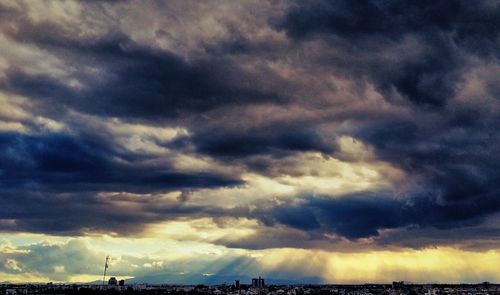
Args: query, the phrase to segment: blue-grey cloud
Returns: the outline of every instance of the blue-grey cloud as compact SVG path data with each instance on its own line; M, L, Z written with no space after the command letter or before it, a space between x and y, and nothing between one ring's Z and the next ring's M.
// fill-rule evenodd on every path
M316 151L323 152L327 154L333 153L335 147L335 143L329 143L324 139L316 131L298 127L276 126L252 130L241 131L211 130L203 130L194 136L192 142L199 152L210 155L224 157L242 157L254 155L262 155L269 154L279 156L292 152L305 151Z
M351 239L377 236L381 230L410 226L417 226L422 228L431 227L441 229L448 229L480 224L486 216L497 212L500 208L500 202L495 194L485 195L478 197L471 201L464 201L451 204L440 204L437 200L426 197L418 197L408 200L396 199L392 197L369 194L363 194L338 197L337 198L311 197L305 198L302 203L274 207L268 211L265 211L261 219L268 224L278 223L302 230L310 230L336 234Z
M284 30L291 38L300 40L313 38L331 40L332 46L340 46L352 49L349 59L356 63L356 56L362 57L387 50L408 38L415 38L423 49L418 58L405 52L389 60L374 60L359 64L353 69L351 64L343 64L344 70L370 76L381 91L390 99L393 89L414 104L441 108L454 95L457 85L461 80L461 73L466 62L462 51L488 59L498 58L498 47L500 6L496 2L481 1L474 3L458 1L387 1L383 2L371 1L315 1L295 3L282 21L278 23L277 27ZM343 61L334 61L341 66Z
M99 192L123 192L143 194L160 193L182 190L238 186L244 183L240 179L208 172L181 172L166 164L159 166L140 164L141 157L119 151L104 141L98 141L99 137L76 137L64 134L25 135L13 133L0 133L0 147L4 153L0 157L1 172L0 189L0 198L3 204L0 214L2 219L17 221L4 227L4 231L22 231L76 235L94 231L103 232L110 231L125 234L131 234L141 230L148 223L170 219L203 211L203 208L193 207L186 208L176 203L169 204L157 203L152 199L135 210L116 205L111 201L99 197Z
M2 166L2 180L0 187L4 189L18 189L24 186L35 188L40 191L70 192L99 191L107 188L111 189L120 187L129 191L145 192L166 191L187 188L206 188L222 186L233 186L243 183L239 180L208 173L182 173L166 166L158 168L134 166L134 161L127 162L113 160L114 157L120 157L120 153L116 153L108 146L102 145L98 142L93 142L91 138L74 138L66 135L54 134L49 134L41 136L34 136L14 134L1 134L1 147L5 152L0 159ZM125 154L124 160L128 159Z
M142 49L127 44L126 40L111 40L109 44L91 44L84 56L100 66L104 66L103 73L98 76L85 76L77 77L85 84L85 89L75 89L56 79L42 74L32 75L14 68L7 71L7 78L0 82L0 86L3 90L41 100L54 105L63 110L72 109L98 115L138 118L153 120L165 120L172 117L176 118L186 113L202 113L218 107L263 102L273 102L280 103L285 101L278 94L245 87L246 81L252 77L243 77L244 73L238 70L237 64L231 64L227 61L211 61L189 64L173 54Z
M1 123L14 130L0 132L0 197L3 203L0 218L14 221L7 230L79 235L94 232L111 231L124 234L139 232L148 224L178 217L238 217L257 218L267 229L277 225L300 231L317 240L329 233L353 240L368 237L378 237L381 230L390 229L400 233L407 228L418 228L420 235L428 234L430 238L419 240L432 245L433 230L446 230L463 233L463 239L474 239L471 228L484 229L484 221L499 212L500 156L498 64L500 5L497 1L317 1L291 2L266 15L258 15L262 32L246 19L218 23L221 34L194 35L204 40L167 48L160 41L179 38L192 31L185 28L156 27L147 32L120 25L112 11L116 3L82 3L80 9L94 13L85 22L77 25L54 19L37 20L28 13L26 6L0 6L0 28L2 35L19 52L5 51L5 65L1 63L0 88L4 96L23 96L26 115L0 113ZM405 192L373 191L341 196L333 190L330 198L308 197L298 188L300 204L253 204L231 208L191 204L192 198L181 197L182 202L173 203L155 200L154 195L175 191L189 192L244 185L241 174L246 173L269 177L270 165L280 166L282 159L305 153L319 152L326 157L343 158L336 139L342 136L352 137L373 150L373 159L346 159L384 162L402 171L407 185L393 184ZM121 123L141 124L161 128L182 127L187 133L172 140L152 139L155 147L168 149L169 156L127 150L115 133L102 131L79 117L108 122L119 119ZM133 201L138 207L131 209L100 197L98 193L137 193L144 198ZM181 169L173 162L186 156L218 165L218 169ZM42 117L61 123L67 130L48 131L32 123ZM58 65L57 69L33 61L32 51ZM400 237L382 236L379 244L405 244ZM273 169L283 175L294 176L286 169ZM224 165L230 173L214 172ZM196 27L196 20L182 21ZM483 232L495 232L495 225ZM251 248L260 248L255 239ZM262 241L263 247L275 244ZM287 245L301 246L288 240Z

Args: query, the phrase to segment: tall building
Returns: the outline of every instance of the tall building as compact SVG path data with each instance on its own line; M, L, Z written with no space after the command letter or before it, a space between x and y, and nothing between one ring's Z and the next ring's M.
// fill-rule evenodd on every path
M118 285L120 286L124 286L125 284L125 280L121 279L123 280L119 280Z
M263 278L259 277L259 281L258 285L259 283L259 288L264 288L265 287L265 283Z
M239 280L235 280L235 288L239 290L240 288L240 281Z
M111 277L108 281L108 285L112 285L116 286L118 282L117 283L117 279L115 277Z
M392 284L392 288L395 289L400 289L404 288L404 281L400 281L396 282L393 282Z
M265 286L265 284L264 279L259 276L259 278L253 278L252 281L252 288L264 288Z
M253 278L252 281L252 288L258 288L258 280L257 278Z

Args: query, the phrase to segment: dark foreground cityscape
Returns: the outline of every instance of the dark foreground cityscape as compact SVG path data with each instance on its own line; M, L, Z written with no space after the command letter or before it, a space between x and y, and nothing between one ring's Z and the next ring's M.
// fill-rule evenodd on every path
M179 285L157 284L135 284L127 285L124 280L118 281L112 277L107 285L89 284L0 284L0 294L11 295L42 294L149 294L196 295L205 295L212 294L217 295L230 294L259 295L263 294L270 295L326 295L330 294L341 295L368 295L373 294L396 295L404 294L415 295L419 294L432 295L457 294L464 295L495 294L500 294L500 284L493 284L486 282L475 284L414 284L402 282L394 282L390 284L371 284L349 285L344 284L338 285L333 284L323 285L264 285L264 279L253 279L251 284L241 284L238 280L234 284L210 285Z

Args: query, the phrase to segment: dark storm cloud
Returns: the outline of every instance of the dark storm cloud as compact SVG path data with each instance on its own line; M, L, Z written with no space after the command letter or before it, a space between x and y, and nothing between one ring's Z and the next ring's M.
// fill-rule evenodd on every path
M396 198L386 194L376 194L357 196L344 196L333 199L319 198L306 198L305 202L299 206L276 208L271 215L275 221L298 229L305 228L309 225L315 230L328 232L352 239L377 236L380 230L414 226L422 229L431 228L445 230L450 230L479 225L488 217L500 212L500 179L497 172L500 168L500 161L498 148L500 141L495 127L499 120L485 111L480 119L474 116L465 118L458 112L451 111L442 118L425 121L426 115L418 119L393 120L370 122L352 134L371 144L379 157L398 166L414 177L418 178L421 185L420 192L412 192L404 199ZM293 218L298 207L305 213L300 218ZM397 244L405 244L399 239L391 240L390 235L384 239ZM474 235L469 230L467 237L473 239L475 235L481 236L479 230ZM419 244L432 244L431 240L422 239ZM263 223L269 223L269 216L265 215ZM409 240L406 245L413 244Z
M245 86L252 78L237 70L237 65L219 63L215 61L188 64L177 56L167 53L154 52L139 48L127 47L119 42L104 45L98 44L91 48L91 58L104 67L97 77L91 74L78 77L84 84L84 89L76 89L57 79L44 75L31 75L14 68L8 71L6 79L0 82L0 86L3 90L37 99L63 107L98 115L162 120L190 113L202 113L220 107L230 105L256 103L269 101L282 102L277 94L264 92Z
M83 23L59 23L55 20L34 21L23 9L0 7L0 29L10 42L56 58L62 65L60 70L30 67L12 58L0 77L0 91L24 96L33 107L26 111L64 123L71 132L47 132L26 118L21 122L37 132L22 134L12 132L0 134L0 197L4 205L0 217L6 220L7 230L77 235L93 232L111 231L123 234L139 232L147 224L179 217L237 217L256 218L269 228L277 225L309 234L312 240L330 233L353 240L378 236L382 229L403 230L408 227L417 228L424 237L411 245L432 244L434 231L447 230L463 233L465 239L474 239L475 235L464 228L480 227L485 219L500 211L500 134L498 74L500 7L497 1L323 1L292 2L282 16L269 18L270 26L262 34L246 32L252 24L216 23L227 30L223 36L209 34L208 40L183 44L186 52L164 50L157 44L146 44L147 32L128 32L97 3L83 5L92 15ZM208 159L264 177L272 164L279 175L293 176L279 160L306 152L319 152L326 156L341 158L335 139L345 134L373 149L374 157L404 171L409 184L404 196L396 197L389 192L378 192L326 197L299 197L300 204L273 204L270 208L250 209L255 204L227 209L195 206L197 190L243 185L237 174L231 177L209 172L181 172L168 162L155 163L163 156L128 151L114 134L103 132L88 122L73 120L71 113L90 114L89 120L111 120L118 116L122 123L139 122L164 128L165 122L188 131L170 142L155 138L151 141L177 155ZM366 104L363 92L371 86L387 105ZM177 203L160 201L150 194L181 190ZM172 37L169 26L153 30L155 38ZM398 236L382 236L380 244L404 244ZM119 197L108 199L99 197L98 192L124 192ZM325 90L321 80L347 80ZM268 112L261 114L263 106L277 107L286 114ZM248 241L252 248L280 243ZM283 238L293 247L302 245L295 238ZM474 78L478 80L466 92L463 86ZM126 193L143 194L135 198L126 197Z
M6 75L0 82L0 89L38 99L57 107L57 111L64 111L64 107L78 111L105 116L127 117L154 120L163 120L193 113L197 114L228 105L254 104L263 102L284 103L285 99L276 92L255 88L251 84L257 77L240 69L238 64L228 58L215 56L187 61L176 54L139 45L118 29L110 29L95 37L80 37L78 28L66 27L62 24L50 21L35 22L22 11L4 7L1 11L8 16L3 21L4 33L14 40L33 45L53 53L66 62L76 71L72 77L84 86L79 88L69 86L66 80L56 78L47 73L39 74L31 74L13 66L6 71ZM98 4L91 3L89 9L100 9ZM110 16L97 14L104 18Z
M183 190L224 187L241 185L242 181L238 179L206 172L181 173L165 164L160 166L140 164L143 159L116 149L107 142L98 137L72 136L64 134L25 135L14 133L0 133L0 148L2 152L0 159L0 197L2 204L0 218L4 220L15 220L15 222L4 224L3 231L23 231L47 233L77 235L89 232L118 232L122 234L130 234L140 231L148 223L175 218L181 215L195 215L205 209L197 207L186 207L176 203L157 203L151 195L141 203L140 197L128 200L137 207L122 206L98 195L101 191L147 194Z
M498 194L500 179L497 172L500 167L500 158L498 157L499 135L494 126L498 124L498 119L487 113L482 114L481 120L458 119L451 111L447 119L439 119L430 124L408 120L400 121L377 122L359 132L358 136L369 142L377 148L379 156L391 162L396 163L405 170L428 181L429 189L447 201L452 201L478 197L487 194Z
M349 195L334 198L320 197L306 197L298 204L279 205L267 210L256 211L256 216L265 224L270 226L277 223L301 230L308 230L312 232L331 233L350 239L356 239L377 236L380 230L398 228L408 226L416 226L420 228L451 229L481 224L485 217L500 211L500 201L497 192L480 196L472 200L457 202L450 204L442 204L438 200L424 196L407 199L397 199L389 195L366 194Z
M264 155L269 154L277 156L283 155L290 153L304 151L317 151L329 154L335 150L334 144L327 142L316 130L292 126L273 126L247 130L234 130L214 129L202 130L194 135L191 142L199 152L217 157L233 157L240 158L255 155Z
M466 61L461 50L486 58L498 58L500 6L498 3L485 1L456 1L319 1L297 2L288 12L285 18L277 24L278 28L285 30L290 37L296 40L329 38L333 47L344 47L351 52L348 58L356 62L356 57L361 58L390 49L408 38L416 38L423 51L416 57L406 53L394 56L392 60L374 60L358 64L354 69L352 62L347 64L346 71L370 76L387 98L391 98L394 90L414 104L435 107L442 107L452 98L461 79L461 72Z
M463 249L479 251L489 249L498 248L500 241L499 237L500 231L497 227L485 225L487 226L473 226L449 229L451 228L442 229L430 228L408 227L401 230L395 230L389 235L378 237L375 243L383 247L394 245L399 245L416 249L439 245L446 245L455 246L459 244Z
M404 105L412 112L413 117L361 119L366 121L349 134L373 146L378 157L403 169L410 175L417 178L425 193L410 193L409 200L402 201L391 197L345 197L337 199L309 199L286 214L288 208L276 208L275 218L265 217L264 224L272 220L297 228L321 228L349 238L357 238L377 235L378 230L412 225L437 228L452 228L481 223L485 217L500 210L498 198L500 191L498 172L500 165L499 151L498 116L495 110L497 93L490 90L492 109L486 109L474 104L457 104L454 99L464 80L464 73L470 69L469 59L474 58L486 63L497 63L498 53L500 6L495 2L440 1L436 2L408 1L314 1L294 3L281 21L275 22L277 28L284 30L294 42L320 41L341 55L335 56L326 51L319 59L330 64L331 69L354 77L371 81L390 103L400 104L398 94L412 103ZM398 52L389 59L381 59L379 53L392 50L410 39L416 40L415 48L408 48L409 52ZM293 218L299 207L305 213L299 218Z
M499 21L497 17L499 13L498 3L494 1L478 1L474 3L460 0L444 1L357 1L320 1L297 2L288 12L281 25L289 35L295 38L304 38L312 35L323 34L334 34L351 39L358 39L375 36L379 36L390 39L399 40L409 33L431 33L442 31L454 33L453 37L459 42L463 42L477 35L477 42L474 47L483 44L494 45L489 41L494 41L498 34Z
M206 208L195 206L186 206L175 202L165 203L150 195L143 196L137 195L131 199L118 193L108 197L103 197L94 193L74 192L57 193L53 192L31 192L11 190L2 192L1 198L4 205L0 210L0 215L3 220L14 220L14 222L6 222L1 229L6 232L28 232L72 236L79 236L93 233L114 234L125 236L139 234L151 223L173 220L187 216L207 216Z
M72 77L81 83L83 87L71 87L66 80L47 73L29 73L13 64L5 71L0 83L2 90L27 97L38 104L37 112L58 119L69 110L94 114L102 117L113 116L134 118L151 121L175 118L187 113L199 113L229 105L282 101L276 94L249 87L252 77L246 74L228 59L201 59L189 62L172 53L140 46L122 33L111 32L95 38L79 37L63 25L48 21L35 23L23 11L2 7L2 13L7 15L2 22L3 31L12 39L53 53L76 70ZM111 231L125 234L138 231L146 224L181 215L194 215L204 208L185 207L175 204L150 204L135 211L101 199L96 193L104 191L117 192L149 193L234 186L243 184L240 179L206 172L180 172L166 164L142 164L140 160L158 160L153 156L124 151L110 136L83 124L68 122L73 130L78 130L78 134L49 133L32 135L12 133L0 133L0 146L3 152L0 157L1 173L0 191L3 204L1 219L16 220L3 230L24 231L58 234L81 234L94 231ZM87 67L94 68L89 74Z
M68 192L97 191L101 190L114 191L122 189L137 192L145 192L164 191L188 188L206 188L224 186L231 186L241 184L239 180L207 173L181 173L165 165L157 168L151 167L142 167L139 163L129 162L121 161L112 158L119 157L120 153L115 153L110 146L102 146L102 142L94 142L90 139L70 137L66 135L52 134L37 136L3 133L0 137L0 146L4 152L0 158L2 170L2 180L0 184L0 188L7 189L12 189L24 187L59 192Z

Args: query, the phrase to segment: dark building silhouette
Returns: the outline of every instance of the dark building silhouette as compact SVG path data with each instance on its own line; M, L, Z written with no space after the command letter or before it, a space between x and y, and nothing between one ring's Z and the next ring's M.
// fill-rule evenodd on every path
M261 288L265 287L265 284L264 279L259 276L259 278L253 278L252 281L252 287L255 288Z
M120 286L124 286L125 284L125 280L121 279L123 280L119 280L118 285Z
M108 285L112 285L116 286L118 282L117 283L117 279L115 277L111 277L108 281Z
M235 287L236 289L240 289L240 281L239 280L235 280Z
M404 288L404 281L400 281L398 282L393 282L392 285L393 289L400 289Z

